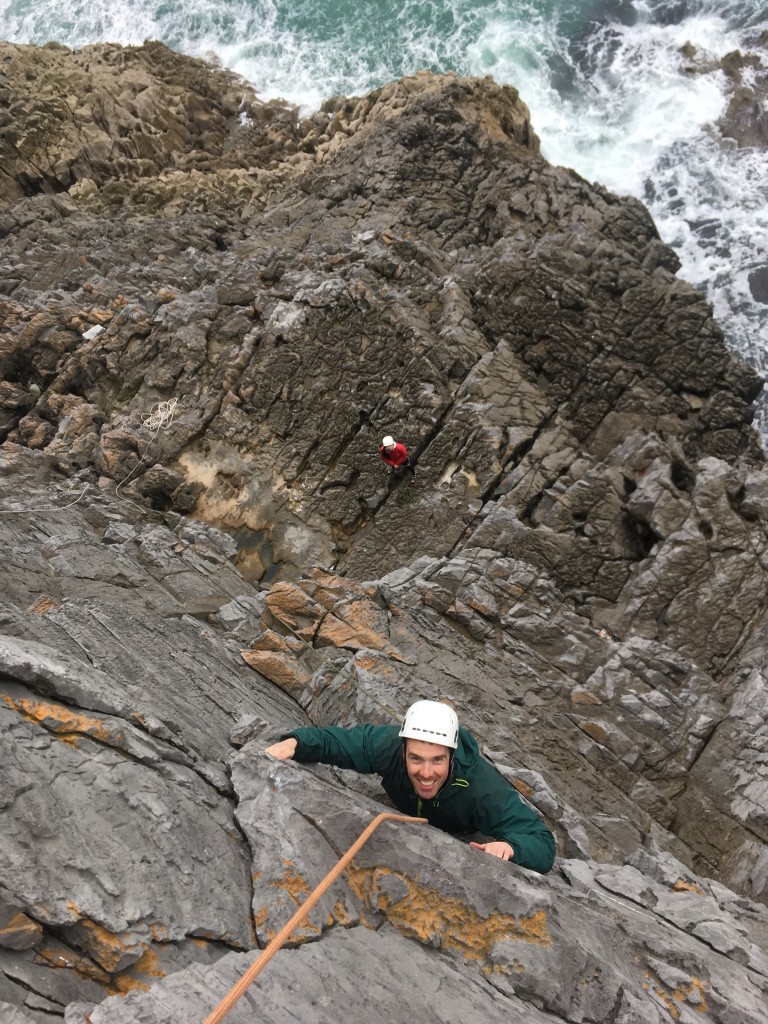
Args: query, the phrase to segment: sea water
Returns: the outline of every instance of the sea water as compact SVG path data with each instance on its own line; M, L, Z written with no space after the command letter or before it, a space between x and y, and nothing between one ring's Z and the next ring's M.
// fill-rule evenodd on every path
M160 39L177 50L200 56L213 56L249 79L264 98L283 97L309 113L331 94L359 95L419 68L493 77L517 87L528 106L546 158L618 193L636 196L649 207L663 239L675 248L683 264L680 274L708 295L729 345L768 377L768 305L754 296L749 279L768 266L768 152L741 148L721 138L713 126L727 105L727 80L715 63L729 52L758 53L768 62L768 45L758 39L768 28L768 0L86 0L0 0L0 38L40 44L52 39L74 48L99 40L138 45L146 39ZM763 401L760 417L764 432L768 429L768 403ZM686 72L693 63L703 70Z

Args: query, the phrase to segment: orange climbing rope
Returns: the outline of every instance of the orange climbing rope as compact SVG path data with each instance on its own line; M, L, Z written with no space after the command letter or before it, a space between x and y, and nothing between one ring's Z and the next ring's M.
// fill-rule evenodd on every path
M317 903L382 821L392 821L425 823L428 819L387 813L381 813L375 817L355 842L313 891L307 899L264 949L260 956L205 1019L203 1024L218 1024L222 1021L258 975L288 938L293 930Z

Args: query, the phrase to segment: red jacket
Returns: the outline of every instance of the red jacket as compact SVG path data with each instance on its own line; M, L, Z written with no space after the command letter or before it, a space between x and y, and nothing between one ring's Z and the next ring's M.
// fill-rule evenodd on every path
M391 467L396 468L404 464L408 459L408 455L405 446L397 442L392 450L386 451L382 445L378 450L383 461Z

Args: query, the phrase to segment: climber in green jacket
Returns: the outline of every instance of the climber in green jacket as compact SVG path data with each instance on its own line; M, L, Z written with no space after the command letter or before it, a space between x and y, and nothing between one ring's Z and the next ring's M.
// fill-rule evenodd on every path
M367 774L379 774L385 792L402 813L427 818L429 823L451 833L479 833L491 840L470 846L540 873L549 872L555 859L555 838L536 813L525 804L513 786L480 754L475 738L459 724L454 709L437 701L418 701L408 709L401 726L360 725L352 728L331 727L295 729L265 751L281 760L290 759L307 763L321 762Z

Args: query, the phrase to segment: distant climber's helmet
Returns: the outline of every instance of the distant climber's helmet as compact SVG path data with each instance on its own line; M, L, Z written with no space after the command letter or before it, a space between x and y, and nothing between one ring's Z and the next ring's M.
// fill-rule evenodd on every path
M429 700L423 700L415 703L406 711L399 734L400 738L411 738L449 747L453 749L457 749L459 724L456 713L446 704Z
M384 448L389 447L395 445L394 437L388 435L383 438L382 445Z

